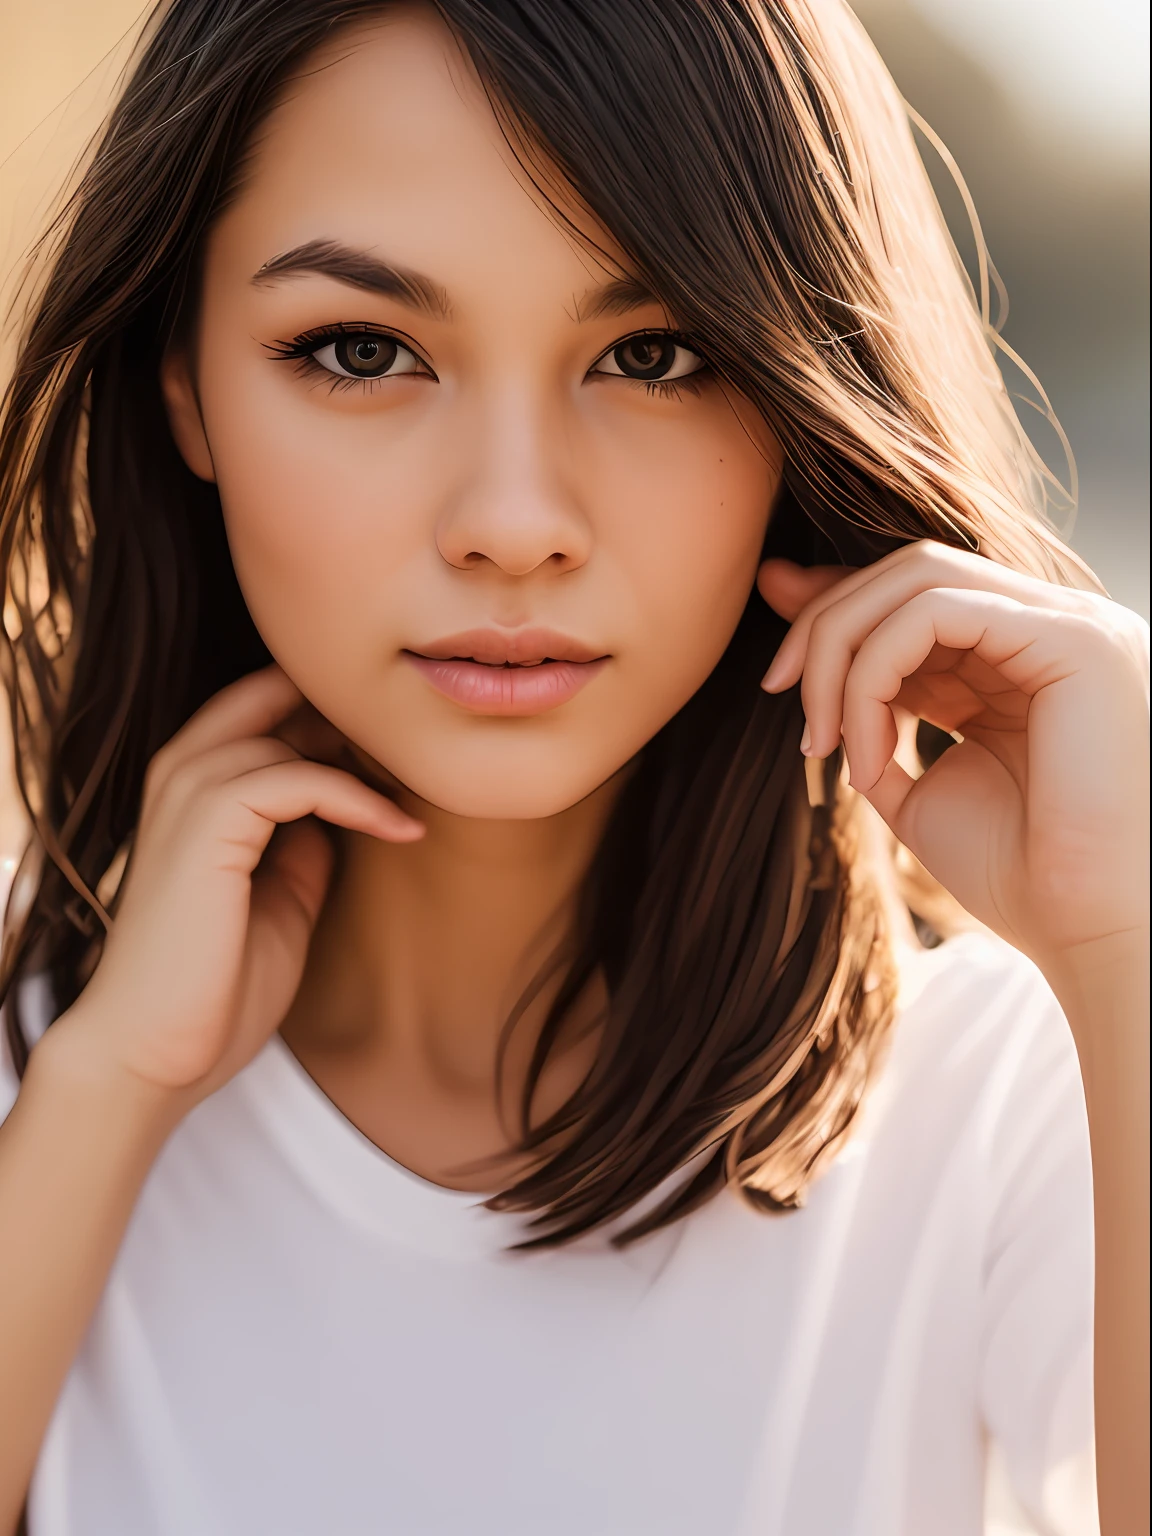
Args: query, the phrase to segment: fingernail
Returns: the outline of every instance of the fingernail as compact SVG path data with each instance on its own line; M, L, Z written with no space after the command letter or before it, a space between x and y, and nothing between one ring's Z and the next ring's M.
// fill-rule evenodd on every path
M806 756L810 754L811 750L811 733L809 725L806 722L801 740L800 747L801 752Z

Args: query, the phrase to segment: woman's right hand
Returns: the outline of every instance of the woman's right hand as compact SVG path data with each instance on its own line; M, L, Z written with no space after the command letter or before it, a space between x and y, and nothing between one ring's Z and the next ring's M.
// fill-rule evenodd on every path
M302 704L301 694L279 668L271 667L233 684L208 702L154 758L146 776L141 815L116 916L96 971L78 1001L48 1033L114 1070L122 1070L186 1108L215 1090L251 1060L279 1025L294 998L331 873L333 850L314 818L393 842L413 841L424 829L389 800L343 770L305 759L271 732Z

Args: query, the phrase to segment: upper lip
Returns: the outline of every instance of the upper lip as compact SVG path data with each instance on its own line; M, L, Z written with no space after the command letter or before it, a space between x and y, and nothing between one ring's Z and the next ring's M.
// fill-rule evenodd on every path
M446 637L411 649L413 654L432 659L468 659L488 665L533 665L546 660L586 663L601 659L607 654L560 632L542 628L530 628L508 631L491 628L478 628Z

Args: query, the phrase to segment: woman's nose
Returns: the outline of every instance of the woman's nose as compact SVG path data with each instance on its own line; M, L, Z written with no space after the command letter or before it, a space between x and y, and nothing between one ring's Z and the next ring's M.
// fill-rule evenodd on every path
M546 567L558 573L574 569L586 562L591 549L591 528L581 508L572 456L562 450L563 428L552 417L538 391L521 388L491 395L464 436L471 450L461 464L460 487L438 522L435 541L443 560L460 569L473 569L488 564L507 575L522 577Z

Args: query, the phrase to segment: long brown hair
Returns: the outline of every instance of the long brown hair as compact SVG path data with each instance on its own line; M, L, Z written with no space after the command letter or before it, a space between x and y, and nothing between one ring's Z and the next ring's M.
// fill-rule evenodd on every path
M1043 518L1043 471L1012 410L993 355L985 294L973 299L940 216L897 93L864 33L840 0L434 0L476 67L516 149L544 187L557 169L726 381L758 404L784 446L788 464L765 549L809 563L864 564L909 541L932 537L1061 581L1086 579ZM185 469L167 427L157 378L162 351L196 304L199 254L207 231L242 179L245 147L286 81L335 29L383 10L380 0L173 0L156 13L140 57L83 177L42 250L47 277L31 310L0 428L0 539L7 578L5 655L19 782L34 830L8 913L0 988L18 1070L28 1057L17 982L47 973L59 1011L75 1000L97 960L150 757L213 691L267 659L232 571L217 492ZM534 1243L564 1241L622 1214L695 1157L693 1172L622 1235L628 1239L682 1215L729 1183L762 1208L792 1207L843 1139L879 1060L895 1006L892 966L879 891L855 848L854 811L834 758L825 766L822 807L805 793L799 696L765 697L756 684L785 627L753 596L726 654L698 693L646 748L617 806L583 890L520 1108L533 1170L493 1203L534 1214ZM609 998L596 1063L570 1100L541 1124L531 1114L540 1069L593 976Z

